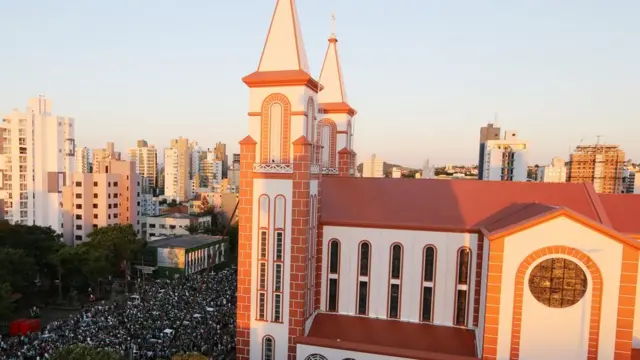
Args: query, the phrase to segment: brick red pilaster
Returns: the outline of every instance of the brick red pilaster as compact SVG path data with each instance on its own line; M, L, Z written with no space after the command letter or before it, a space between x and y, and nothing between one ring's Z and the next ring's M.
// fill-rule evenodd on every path
M308 233L310 209L310 170L312 151L312 144L303 136L293 142L294 147L293 160L293 188L292 207L290 273L289 300L289 319L288 360L296 360L296 351L295 338L304 335L305 305L306 274L308 245Z
M352 151L345 147L338 152L338 156L339 160L338 165L338 170L339 176L350 176L350 170L352 167L351 162L353 157L352 155Z
M249 360L250 356L250 329L251 289L252 245L252 216L253 194L253 166L256 160L256 141L247 135L240 143L240 188L238 210L238 222L239 226L238 245L237 252L238 250L237 315L236 344L236 360Z
M323 249L323 226L320 224L321 220L321 208L322 200L321 202L322 188L322 176L319 176L317 188L318 189L317 200L317 217L316 242L315 273L315 298L314 305L315 303L314 311L319 311L321 303L322 271Z

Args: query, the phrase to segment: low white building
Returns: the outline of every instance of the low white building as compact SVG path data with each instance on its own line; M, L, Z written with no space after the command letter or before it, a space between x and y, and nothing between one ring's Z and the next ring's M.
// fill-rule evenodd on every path
M139 206L141 216L156 216L160 214L160 208L159 203L160 199L157 197L155 197L151 194L141 194L140 199L140 208Z
M155 237L161 237L183 235L188 235L189 233L187 229L190 225L197 225L201 228L205 228L211 225L211 215L199 216L177 213L172 213L155 216L150 216L146 218L147 228L147 232L146 236L148 241Z
M543 166L538 168L537 180L541 182L562 183L566 182L567 174L567 169L565 165L565 162L562 158L554 157L549 165Z

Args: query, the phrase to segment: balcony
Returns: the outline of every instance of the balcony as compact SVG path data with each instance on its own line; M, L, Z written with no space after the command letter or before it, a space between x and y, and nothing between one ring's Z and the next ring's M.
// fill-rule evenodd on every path
M313 164L310 166L310 170L311 174L316 174L320 173L320 166L317 164Z
M339 172L337 168L324 168L323 166L322 170L322 174L335 175L337 175Z
M293 173L293 164L268 163L262 164L253 164L253 171L259 173L271 173L288 174Z

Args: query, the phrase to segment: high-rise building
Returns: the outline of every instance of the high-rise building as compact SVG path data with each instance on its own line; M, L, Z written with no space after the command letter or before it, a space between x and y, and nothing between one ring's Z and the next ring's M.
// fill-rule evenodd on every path
M186 200L190 197L191 191L191 176L192 163L191 159L192 151L188 139L180 137L180 138L171 140L171 146L165 149L164 174L165 174L164 183L164 195L178 201Z
M527 156L528 150L528 143L518 139L516 132L507 131L503 140L488 140L483 143L484 148L483 152L484 158L481 164L482 171L479 175L480 180L509 181L527 181L528 160Z
M151 194L157 186L157 150L154 145L150 145L144 140L138 140L137 147L128 149L130 160L136 162L136 170L141 177L143 186L141 191L145 194Z
M228 161L228 157L226 151L226 144L219 142L217 142L214 149L215 155L215 159L221 161L222 161L223 165L222 175L224 179L225 178L227 177Z
M76 160L75 169L76 172L84 173L88 173L92 172L91 167L91 156L89 148L85 147L79 147L75 149L75 162Z
M633 166L629 166L623 170L623 193L633 194L640 193L640 175L638 175L639 169Z
M74 119L52 115L52 101L43 96L38 97L30 99L24 113L16 110L3 117L3 123L0 129L2 133L1 178L1 197L5 199L5 219L13 223L32 224L43 226L51 226L57 233L62 230L62 213L60 205L62 198L62 189L68 182L75 170L75 156Z
M623 193L623 174L625 158L625 152L616 145L595 144L597 145L579 145L570 156L568 175L568 181L574 183L592 183L597 193Z
M537 180L541 182L563 183L566 182L567 176L567 169L565 165L565 160L558 157L554 157L549 165L542 166L538 168Z
M73 173L70 184L62 188L62 195L63 221L65 225L62 232L66 243L70 245L77 245L87 240L87 235L99 227L107 226L115 224L131 224L136 232L140 234L140 208L141 184L140 177L136 172L134 162L121 160L110 159L100 161L100 166L92 173Z
M195 176L200 173L200 161L203 156L206 157L206 152L196 141L192 141L189 145L191 156L190 160L191 162L190 166L189 175L190 180L193 180Z
M240 154L236 153L235 153L231 156L233 156L232 167L234 168L238 168L239 170L240 164Z
M487 126L481 127L480 131L479 148L478 173L478 180L483 178L485 159L485 143L490 140L500 140L501 133L501 129L492 123L488 123Z
M210 188L214 185L222 181L223 177L223 167L224 169L223 161L217 159L216 153L209 151L200 153L199 170L199 182L200 180L199 188Z
M113 159L114 160L121 160L121 153L115 151L115 146L113 142L107 142L106 148L98 149L92 149L92 159L93 157L92 166L93 172L97 172L98 169L102 166L101 164Z
M384 160L379 159L374 153L369 160L365 160L363 163L362 177L367 177L380 178L384 177Z
M432 179L436 178L435 171L435 166L430 165L430 161L429 159L425 160L425 161L423 165L423 169L421 177L423 179Z

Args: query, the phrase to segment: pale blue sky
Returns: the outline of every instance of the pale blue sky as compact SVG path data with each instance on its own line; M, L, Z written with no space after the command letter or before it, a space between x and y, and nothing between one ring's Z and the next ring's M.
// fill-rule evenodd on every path
M330 32L330 13L335 8L343 72L351 104L358 110L355 146L361 160L374 152L389 162L419 167L426 157L433 163L476 162L479 127L498 114L500 126L518 131L521 137L530 141L532 163L547 163L553 155L566 157L571 144L593 142L601 134L605 142L621 144L631 158L640 161L640 0L538 0L534 1L462 0L298 0L298 9L311 69L318 76ZM112 139L122 152L141 137L162 148L180 134L211 148L216 141L226 142L231 152L238 150L237 142L248 133L247 107L249 91L239 79L256 69L276 0L123 0L101 1L73 0L0 0L0 114L26 105L27 98L43 93L54 100L54 113L77 118L77 144L94 148Z

